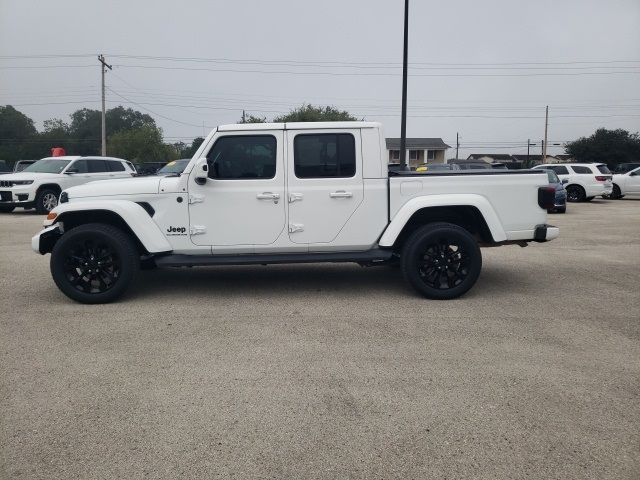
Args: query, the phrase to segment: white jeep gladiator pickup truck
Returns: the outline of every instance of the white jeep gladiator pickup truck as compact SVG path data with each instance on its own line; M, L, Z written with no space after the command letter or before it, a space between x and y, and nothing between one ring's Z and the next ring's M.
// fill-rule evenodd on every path
M39 254L51 253L50 268L55 283L68 297L83 303L108 303L123 294L141 267L161 267L325 262L354 262L364 265L399 263L407 282L426 298L451 299L466 293L478 279L482 263L480 247L547 241L558 237L559 229L546 224L546 210L553 207L555 194L544 171L522 170L449 171L429 173L389 172L385 140L379 122L333 122L325 123L250 124L220 126L209 135L182 174L94 182L62 191L59 205L48 214L43 230L32 238L32 248Z

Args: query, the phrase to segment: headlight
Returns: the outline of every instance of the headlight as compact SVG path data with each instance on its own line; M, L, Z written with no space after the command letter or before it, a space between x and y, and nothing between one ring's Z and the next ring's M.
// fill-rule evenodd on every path
M12 181L13 185L29 185L33 183L35 181L31 180L19 180L17 181Z

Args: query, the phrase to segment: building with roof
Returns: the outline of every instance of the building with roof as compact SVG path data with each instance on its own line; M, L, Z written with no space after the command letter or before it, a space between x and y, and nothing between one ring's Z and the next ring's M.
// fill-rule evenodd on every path
M409 166L414 168L419 165L425 163L445 163L445 153L447 149L452 148L448 145L440 138L406 138L406 146L408 153L408 162ZM400 138L386 138L386 145L388 152L389 163L400 163Z

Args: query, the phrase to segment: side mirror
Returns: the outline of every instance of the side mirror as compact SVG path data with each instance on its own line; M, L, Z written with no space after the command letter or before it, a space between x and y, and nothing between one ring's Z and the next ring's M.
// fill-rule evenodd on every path
M65 171L65 174L74 174L79 173L79 170L76 168L70 168Z
M568 179L562 179L562 184L568 184Z
M207 159L203 157L198 160L195 167L195 180L196 184L200 185L204 185L207 181L208 173L208 164Z
M630 171L630 176L636 176L640 173L637 171L632 171L631 173Z

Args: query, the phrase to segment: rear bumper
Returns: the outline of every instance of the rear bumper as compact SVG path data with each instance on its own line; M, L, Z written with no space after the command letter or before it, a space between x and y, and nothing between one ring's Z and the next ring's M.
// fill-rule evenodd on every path
M534 241L539 242L544 242L552 240L559 236L559 228L554 226L545 224L541 224L536 226L534 230Z

